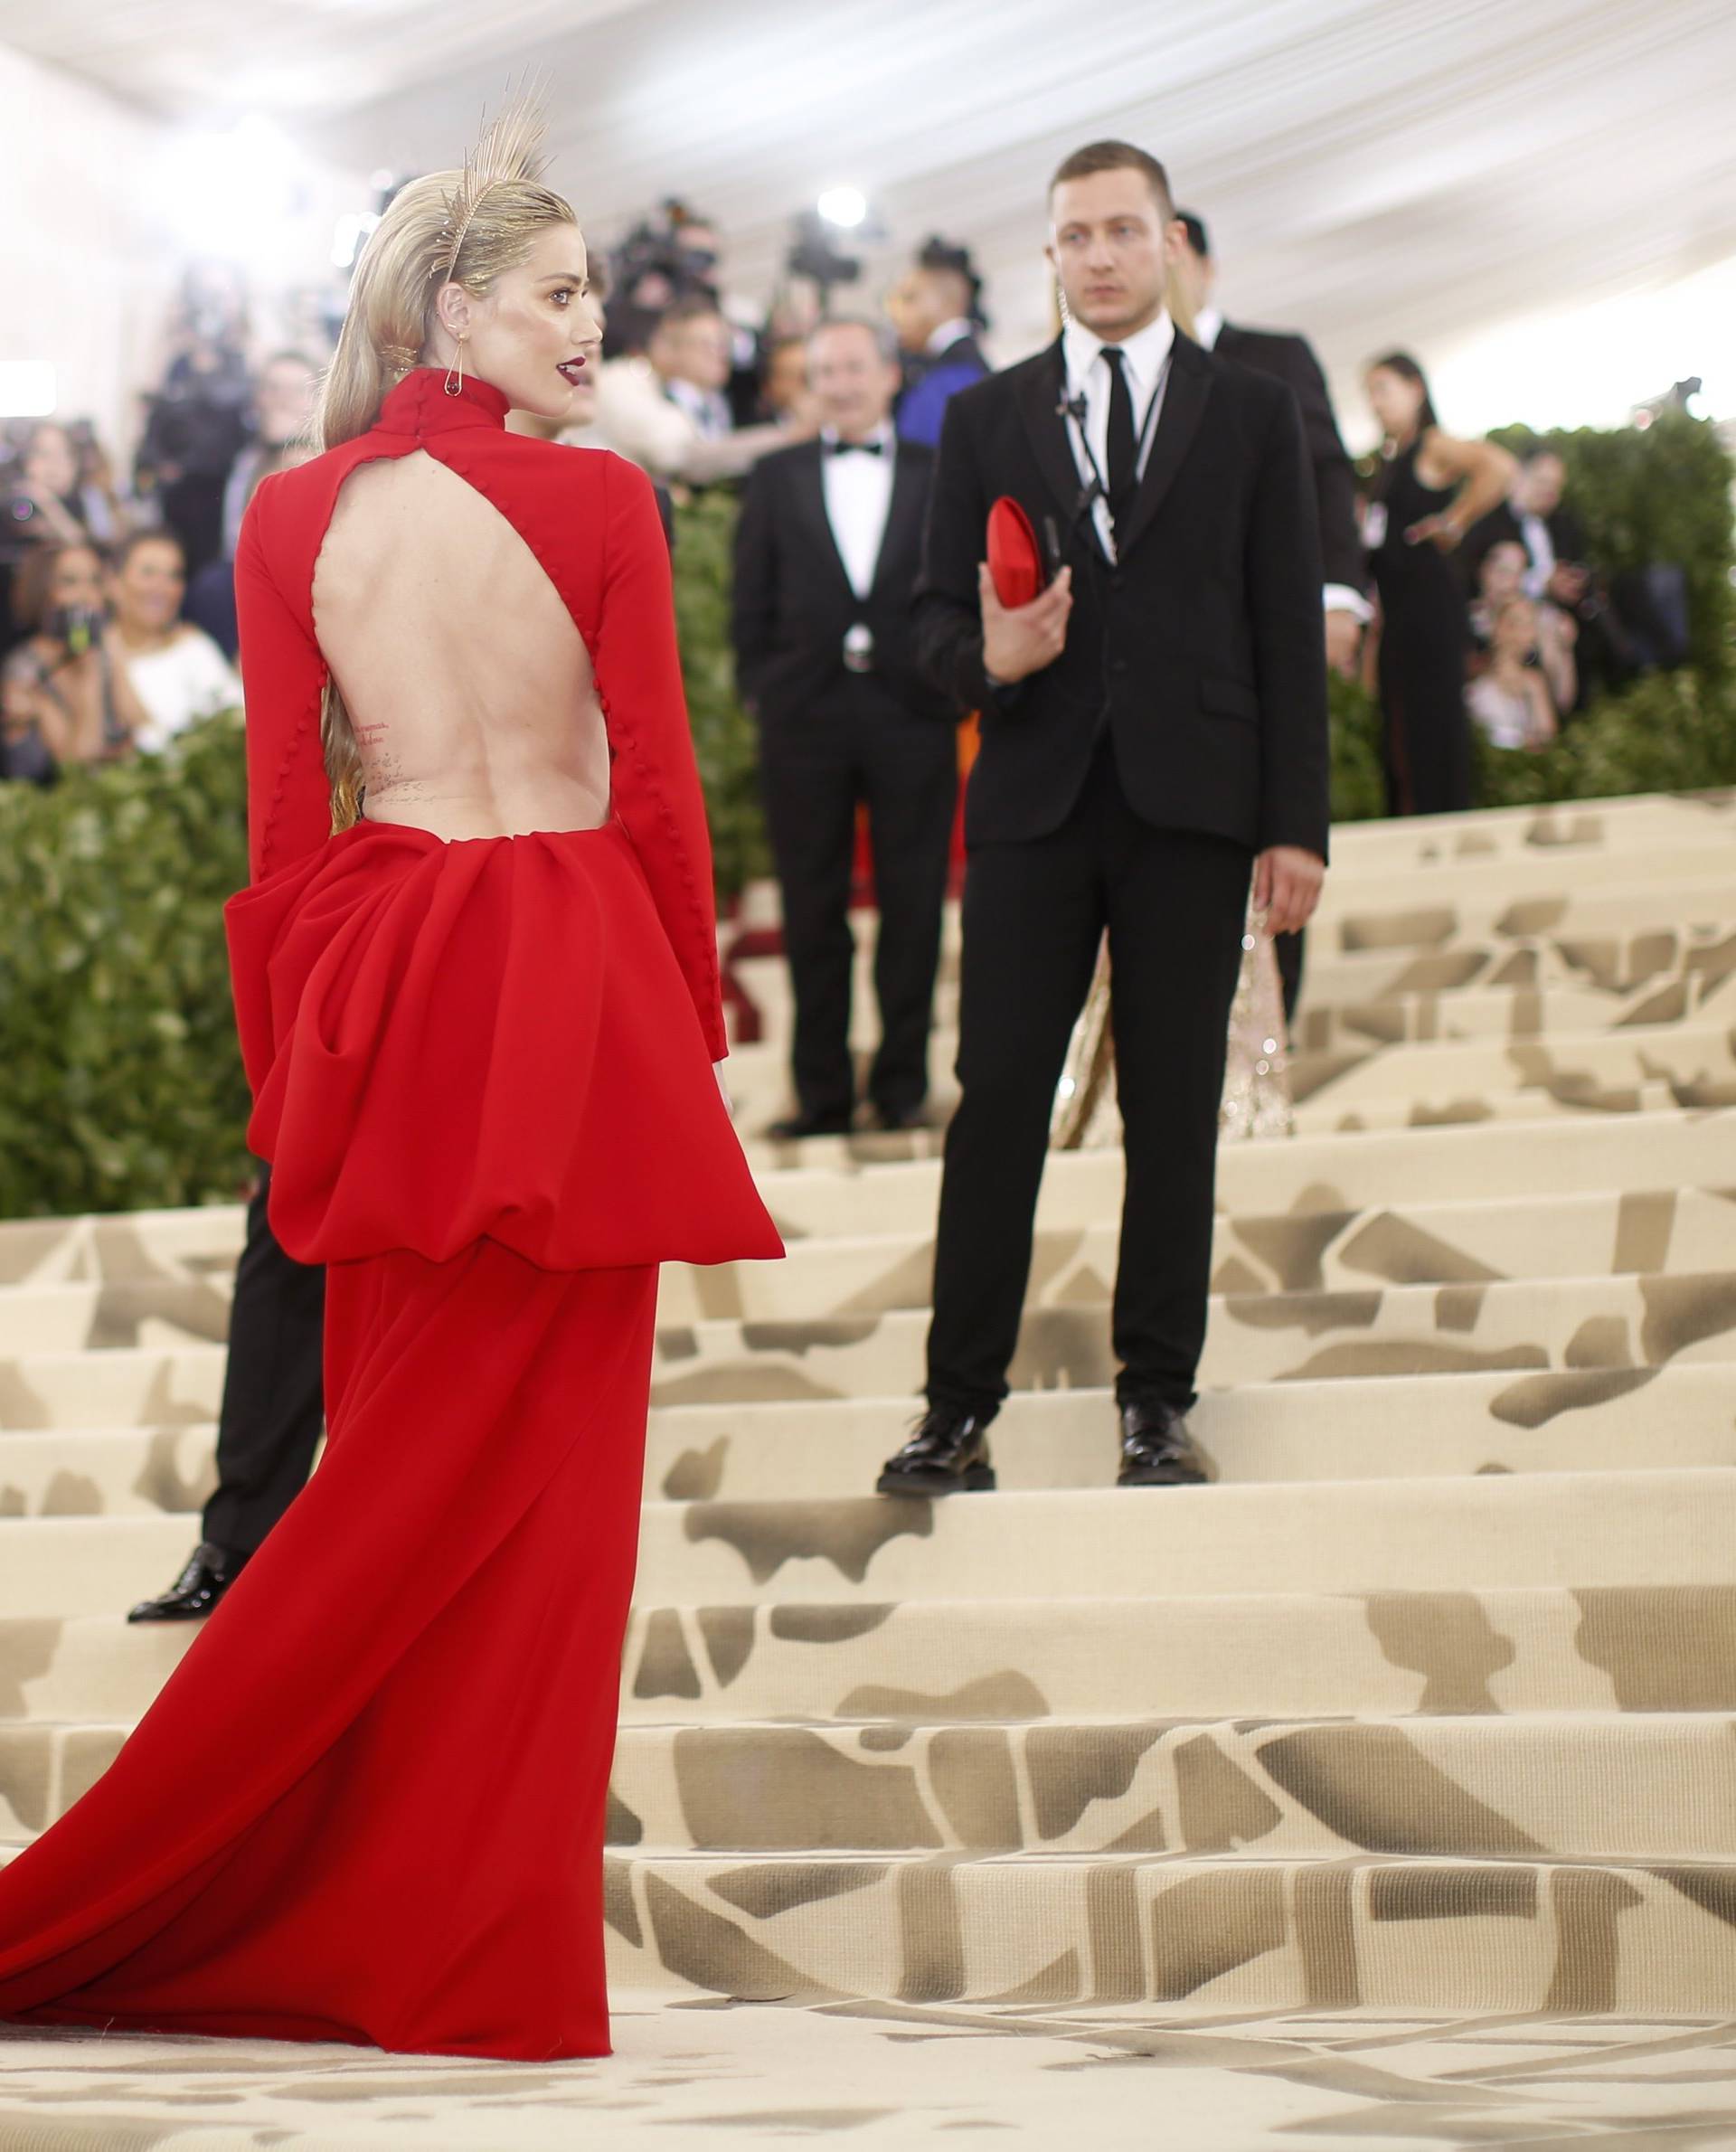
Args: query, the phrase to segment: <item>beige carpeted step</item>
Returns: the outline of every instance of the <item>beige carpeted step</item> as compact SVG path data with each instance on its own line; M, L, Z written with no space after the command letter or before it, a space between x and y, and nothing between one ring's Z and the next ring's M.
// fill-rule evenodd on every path
M1203 1388L1356 1376L1657 1366L1675 1360L1723 1364L1736 1357L1736 1272L1368 1287L1337 1291L1241 1294L1214 1298L1200 1375ZM923 1383L928 1311L906 1307L883 1313L760 1320L724 1317L659 1326L654 1364L654 1404L914 1395ZM158 1351L141 1346L16 1356L0 1363L0 1386L14 1429L170 1427L215 1419L222 1385L223 1349L214 1345ZM1100 1387L1113 1380L1106 1279L1080 1274L1071 1306L1034 1307L1026 1317L1010 1373L1014 1389Z
M1429 1129L1305 1136L1287 1141L1223 1146L1219 1161L1219 1209L1241 1217L1335 1210L1346 1213L1400 1205L1693 1186L1736 1186L1736 1110L1689 1112L1674 1109L1615 1124L1605 1116L1563 1116L1544 1125L1519 1129L1489 1123ZM0 1222L0 1285L99 1280L125 1286L168 1279L226 1294L244 1230L240 1205L57 1220ZM761 1174L761 1191L790 1239L930 1232L940 1186L939 1156L911 1157L909 1137L779 1145L778 1164ZM1118 1150L1054 1154L1045 1170L1039 1222L1051 1228L1081 1227L1113 1217L1120 1203L1122 1161ZM0 1425L8 1422L7 1400L0 1391ZM926 1135L916 1140L936 1151L939 1138Z
M1736 1414L1728 1364L1687 1363L1654 1369L1599 1368L1257 1384L1206 1393L1191 1417L1195 1440L1215 1477L1232 1482L1423 1477L1530 1471L1650 1469L1736 1465ZM908 1433L917 1401L897 1396L658 1408L652 1416L646 1459L647 1491L667 1498L828 1498L865 1491ZM215 1483L212 1426L0 1434L0 1516L197 1515ZM1005 1492L1108 1486L1115 1477L1118 1436L1111 1392L1086 1389L1014 1393L996 1422L991 1442L1001 1487Z
M1254 1854L1263 1859L1379 1854L1497 1859L1549 1855L1582 1859L1726 1860L1736 1854L1736 1721L1714 1714L1616 1713L1243 1723L1140 1714L1137 1670L1129 1668L1128 1713L1112 1718L949 1722L943 1717L627 1727L617 1744L607 1836L609 1845L718 1853ZM129 1726L38 1722L0 1726L0 1836L15 1838L57 1819L113 1761Z
M609 1862L609 1961L614 1979L641 1985L664 1977L702 1991L760 2000L824 1993L896 1999L1062 2005L1082 2000L1188 2003L1230 2011L1276 2007L1598 2011L1632 2008L1719 2014L1736 2009L1736 1953L1731 1935L1736 1867L1712 1861L1644 1864L1381 1858L1307 1861L1065 1856L681 1855L649 1849Z
M620 1704L624 1723L725 1723L778 1718L943 1717L955 1722L1146 1713L1239 1719L1448 1713L1736 1712L1736 1583L1290 1593L1254 1590L1213 1596L1166 1597L1159 1578L1147 1597L1070 1599L1061 1617L1051 1599L929 1599L657 1604L643 1594L627 1630ZM128 1625L118 1601L112 1611L64 1618L15 1616L0 1620L0 1701L13 1721L131 1722L143 1713L201 1625Z
M1355 1213L1219 1219L1212 1279L1218 1291L1245 1293L1277 1288L1356 1289L1373 1283L1466 1283L1511 1277L1579 1277L1606 1267L1613 1273L1711 1270L1736 1256L1736 1190L1657 1189L1629 1194L1519 1198ZM660 1320L671 1324L732 1315L756 1319L874 1313L928 1305L932 1274L932 1233L797 1240L784 1262L666 1268L659 1302ZM0 1354L223 1342L228 1326L228 1273L156 1278L138 1282L0 1286ZM1032 1269L1031 1305L1065 1305L1114 1278L1119 1222L1112 1216L1091 1230L1040 1233Z
M1239 1592L1486 1589L1531 1585L1724 1584L1736 1573L1736 1474L1712 1468L1309 1483L1283 1482L1159 1489L979 1494L938 1502L863 1497L810 1500L648 1502L644 1509L639 1590L645 1600L724 1603L788 1600L1125 1596ZM108 1613L165 1588L188 1553L188 1521L171 1516L0 1520L0 1616Z

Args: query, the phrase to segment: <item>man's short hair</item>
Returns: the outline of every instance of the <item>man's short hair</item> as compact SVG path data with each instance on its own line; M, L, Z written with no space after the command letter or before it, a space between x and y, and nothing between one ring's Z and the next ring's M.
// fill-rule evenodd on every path
M1175 214L1173 196L1165 169L1155 156L1133 145L1119 140L1109 139L1090 144L1071 154L1057 168L1050 184L1050 196L1061 184L1109 171L1133 170L1144 175L1166 221Z
M1184 226L1189 245L1194 253L1202 260L1210 260L1211 252L1207 231L1203 220L1196 212L1184 209L1176 209L1174 217Z
M895 332L890 323L863 314L826 316L816 324L806 340L808 346L819 335L826 331L841 328L855 328L865 332L873 337L879 355L889 363L899 363L899 349Z
M721 306L701 295L693 294L675 300L663 311L656 324L656 332L682 327L694 321L723 317Z

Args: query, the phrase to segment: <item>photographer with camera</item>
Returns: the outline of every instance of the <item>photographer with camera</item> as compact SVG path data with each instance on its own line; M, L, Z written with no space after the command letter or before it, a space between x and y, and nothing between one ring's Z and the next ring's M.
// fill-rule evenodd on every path
M9 779L52 785L64 767L116 760L133 752L137 733L146 722L146 711L132 684L117 630L105 618L103 559L90 543L78 542L63 545L39 545L20 568L15 594L16 618L27 637L5 662L1 774Z
M71 426L43 420L30 428L14 467L0 481L0 640L9 647L17 635L4 631L14 616L14 586L26 561L42 549L112 543L125 533L125 516L111 489L101 481L107 468L85 420Z
M236 458L250 439L253 390L246 358L246 315L243 290L234 278L208 268L188 271L172 332L175 347L159 391L147 399L148 415L136 467L136 487L142 494L155 489L160 502L162 522L179 540L191 574L222 553L225 492Z

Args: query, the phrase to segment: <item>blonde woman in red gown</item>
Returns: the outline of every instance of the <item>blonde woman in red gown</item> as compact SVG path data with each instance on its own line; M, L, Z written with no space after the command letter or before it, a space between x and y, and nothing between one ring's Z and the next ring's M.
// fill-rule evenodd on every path
M598 356L582 241L569 206L538 182L533 127L498 123L470 165L407 187L369 242L322 407L326 453L259 487L238 556L253 882L229 910L232 967L258 1153L273 1162L272 1223L292 1256L328 1265L327 1454L307 1488L226 1597L105 1778L0 1875L0 2017L44 2024L376 2043L386 2050L543 2059L607 2053L600 1851L640 1492L658 1262L778 1255L711 1065L724 1055L706 831L680 689L665 544L649 482L631 465L508 433L509 406L559 419Z

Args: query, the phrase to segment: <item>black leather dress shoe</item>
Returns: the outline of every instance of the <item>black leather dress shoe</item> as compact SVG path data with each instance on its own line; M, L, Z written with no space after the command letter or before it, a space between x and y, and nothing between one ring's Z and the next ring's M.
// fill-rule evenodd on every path
M1193 1447L1184 1414L1178 1409L1165 1404L1137 1402L1120 1406L1121 1458L1117 1483L1119 1487L1204 1484L1208 1476L1203 1461Z
M214 1543L205 1542L195 1549L175 1584L161 1595L133 1607L127 1619L131 1623L184 1620L203 1617L212 1609L244 1566L246 1557L236 1555Z
M911 1438L887 1463L878 1481L876 1492L886 1495L933 1496L965 1491L991 1491L996 1485L986 1439L992 1413L931 1406L916 1423Z
M800 1111L770 1125L767 1132L773 1140L783 1141L826 1136L847 1136L853 1132L854 1118L853 1113L817 1113Z

